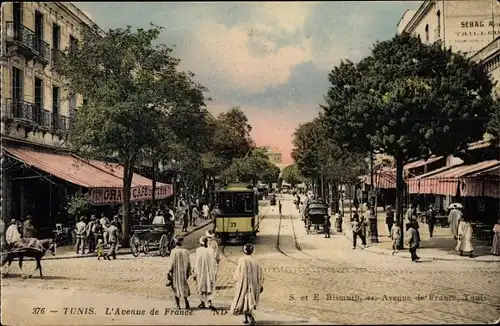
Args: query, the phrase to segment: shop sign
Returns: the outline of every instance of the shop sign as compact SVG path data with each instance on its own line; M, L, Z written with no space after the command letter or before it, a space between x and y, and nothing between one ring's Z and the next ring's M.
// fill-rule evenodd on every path
M123 200L123 188L91 188L91 199L92 203L97 205L102 204L120 204ZM135 201L152 200L152 186L139 186L137 187L132 187L131 192L131 202ZM157 186L155 192L156 194L155 199L163 199L173 195L172 185L170 184L161 186Z

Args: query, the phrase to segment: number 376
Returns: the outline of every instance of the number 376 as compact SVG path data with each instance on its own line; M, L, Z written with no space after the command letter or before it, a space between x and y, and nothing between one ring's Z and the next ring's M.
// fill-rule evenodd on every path
M34 307L32 311L32 314L44 314L45 312L45 308L35 307Z

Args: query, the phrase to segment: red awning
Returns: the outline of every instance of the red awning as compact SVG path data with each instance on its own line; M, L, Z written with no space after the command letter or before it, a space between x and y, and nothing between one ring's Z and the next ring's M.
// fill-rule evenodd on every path
M91 201L95 204L114 204L121 203L123 199L123 183L122 179L123 171L123 167L118 164L114 164L108 165L108 163L92 160L86 160L75 155L64 153L52 153L23 148L19 148L7 146L2 146L5 152L28 165L49 173L61 179L90 190ZM144 200L148 200L152 198L152 180L134 173L132 182L131 197L131 201ZM173 194L173 189L171 184L157 183L156 192L156 198L159 199L167 198Z
M374 178L373 176L375 187L378 188L387 189L396 188L396 170L394 169L386 169L384 170L378 171L374 174ZM371 176L367 174L364 178L365 185L366 184L371 185Z
M76 157L68 154L57 153L50 153L43 151L37 151L29 149L11 147L9 146L2 146L5 151L26 164L51 174L61 179L86 188L103 187L121 187L122 183L122 179L98 169L90 165Z
M410 193L412 193L446 195L456 195L457 191L460 190L461 195L465 195L464 191L465 187L462 181L466 176L485 170L489 169L496 166L500 166L500 161L496 160L490 160L470 165L462 165L449 168L445 167L441 172L432 171L431 173L413 178L409 182ZM459 185L462 187L459 190Z
M464 188L463 195L469 197L487 197L500 198L500 165L477 173L472 174L468 176L464 179Z

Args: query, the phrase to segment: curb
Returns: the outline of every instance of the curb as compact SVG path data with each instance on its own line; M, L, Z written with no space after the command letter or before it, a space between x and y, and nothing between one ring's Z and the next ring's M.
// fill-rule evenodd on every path
M388 250L386 250L370 247L363 248L358 242L356 246L365 251L381 255L386 255L396 257L403 259L409 259L411 255L394 255ZM478 262L495 263L499 263L500 259L498 260L489 260L478 258L473 258L469 260L465 260L453 258L443 257L435 257L431 256L429 257L424 257L427 259L439 261L455 261L459 262L464 261L473 261ZM346 227L344 232L344 236L352 242L352 236L350 236L351 229Z
M97 253L90 253L92 254L80 255L58 256L45 256L41 259L44 260L54 260L71 259L75 259L88 258L97 257ZM185 237L209 225L213 223L212 219L208 222L200 225L187 232L180 234L184 237ZM119 251L115 254L118 256L131 254L131 252L129 251L125 251L121 250L123 251ZM35 260L31 258L27 259L26 258L23 260ZM129 248L124 248L127 249Z

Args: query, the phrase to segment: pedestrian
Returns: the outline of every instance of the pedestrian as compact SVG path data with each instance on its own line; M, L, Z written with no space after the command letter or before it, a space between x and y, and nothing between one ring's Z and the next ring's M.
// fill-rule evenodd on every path
M29 214L28 216L27 214L25 222L23 224L23 238L32 238L34 237L33 232L34 234L34 227L32 224L32 218Z
M100 260L102 256L102 258L106 259L104 255L103 243L103 239L101 238L100 237L97 241L97 256L98 260Z
M449 214L448 219L450 230L455 240L459 239L458 238L458 228L459 222L463 215L456 204L453 204L453 205Z
M102 212L100 221L102 228L103 232L103 236L104 246L107 246L108 244L108 234L107 229L109 225L109 219L105 216L104 212L103 214Z
M76 236L76 254L79 254L80 245L81 247L82 255L86 254L85 253L85 249L86 229L86 223L84 222L85 218L84 216L80 216L80 221L76 224L75 228Z
M390 236L392 240L392 247L393 251L392 253L393 255L398 252L399 247L399 243L401 235L401 229L399 226L399 222L397 222L393 224L391 228Z
M391 233L392 227L394 223L394 212L391 206L387 206L386 217L386 224L388 228L389 233L389 237L391 237Z
M188 279L191 274L191 265L188 250L182 247L183 240L182 236L175 239L176 243L176 247L171 251L170 258L170 264L167 273L167 280L166 287L170 286L174 293L177 309L180 309L180 297L184 298L186 309L190 309L188 298L190 295L190 291L188 283Z
M194 226L198 225L196 224L200 214L197 206L194 206L192 209L192 219L190 224L193 226Z
M353 217L353 219L351 223L351 227L353 234L353 249L356 249L357 241L358 236L362 241L363 249L366 245L366 239L363 234L362 229L361 223L359 221L359 216L356 212Z
M210 217L210 213L209 206L205 203L202 208L203 212L203 215L205 219L209 219Z
M0 215L0 245L2 249L3 249L6 244L5 237L5 225L2 217Z
M194 279L197 283L197 288L200 298L201 304L197 307L202 309L206 308L208 303L208 309L215 310L212 301L215 290L215 254L212 248L208 248L208 239L206 236L202 236L199 240L200 246L196 251L196 257L194 269Z
M458 235L457 244L455 250L459 252L462 257L464 252L469 252L469 257L473 259L473 249L472 240L473 230L468 220L467 220L462 216L459 223L458 230Z
M430 238L434 237L433 236L433 235L436 219L435 212L433 206L434 205L430 205L428 210L426 212L426 224L427 222Z
M408 243L409 247L409 251L411 255L412 262L416 262L420 259L417 254L417 249L419 248L419 244L420 240L418 232L414 227L415 226L411 223L407 223L406 225L406 229L409 235Z
M15 219L11 219L9 227L7 229L5 236L5 240L9 248L11 247L17 242L21 240L21 235L18 228L18 223Z
M283 214L282 213L282 205L281 201L278 201L279 215Z
M367 215L365 211L365 214L360 217L359 224L361 234L364 240L364 245L366 245L366 241L368 234L368 220L364 217Z
M206 236L208 239L208 247L210 248L214 251L215 265L215 282L217 276L220 260L220 256L218 248L217 240L215 239L214 234L212 230L207 230L206 232Z
M233 315L245 315L245 323L248 323L248 318L252 324L256 321L253 316L253 312L257 307L259 301L260 295L263 291L264 276L261 265L256 258L252 257L252 255L254 248L252 244L245 244L243 248L244 256L239 259L234 278L236 282L235 286L236 290L234 298L230 308Z
M153 219L152 224L156 226L164 226L165 224L165 219L161 211L159 210L157 210L154 218Z
M183 215L183 223L182 232L186 232L189 230L187 230L189 222L188 212L186 210Z
M109 249L107 254L106 257L109 261L111 258L116 259L116 252L118 244L118 238L119 234L118 233L118 228L116 227L116 223L117 222L113 221L107 231L108 233L108 237Z
M325 236L323 237L327 238L330 238L330 231L331 225L330 216L326 215L324 218L324 224L323 224Z
M87 224L86 229L86 241L88 245L88 249L89 253L93 253L95 251L96 245L94 232L96 223L96 219L95 215L92 215L89 223Z
M499 219L493 228L493 236L491 252L493 255L500 256L500 219Z

